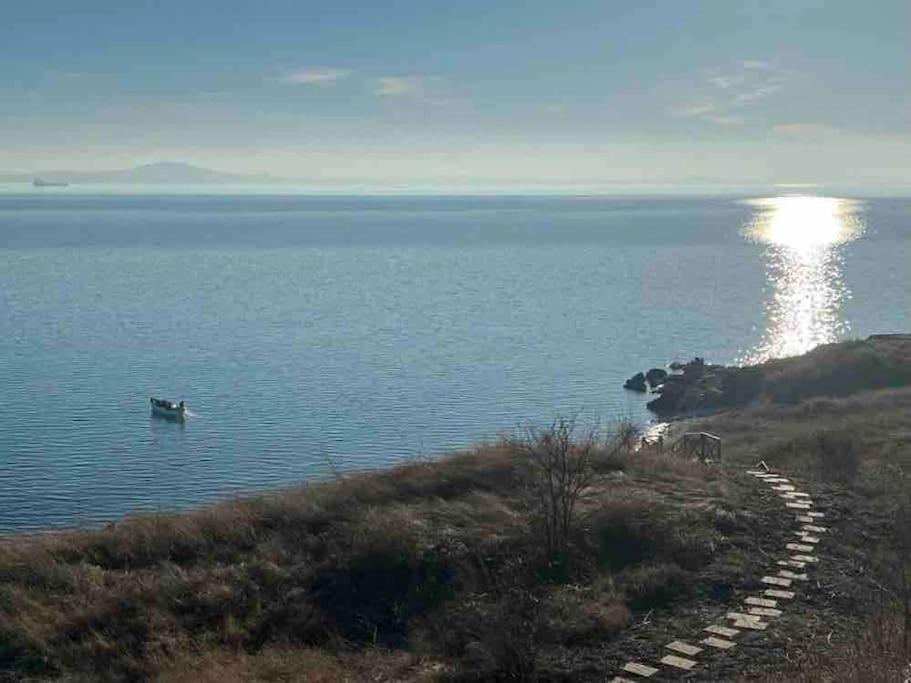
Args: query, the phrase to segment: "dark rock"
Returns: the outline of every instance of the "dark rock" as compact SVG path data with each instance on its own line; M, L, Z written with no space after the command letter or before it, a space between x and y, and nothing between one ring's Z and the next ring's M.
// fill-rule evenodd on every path
M665 416L669 416L679 411L679 408L683 394L669 393L662 393L656 398L647 403L647 408L658 415Z
M684 366L683 371L684 377L693 380L701 378L705 373L705 363L703 358L697 357Z
M639 372L624 383L624 388L643 393L647 391L645 375L641 372Z
M681 371L685 368L686 364L678 361L670 362L669 368L673 371Z
M646 380L651 387L655 387L662 383L668 376L668 372L659 368L651 368L645 375Z

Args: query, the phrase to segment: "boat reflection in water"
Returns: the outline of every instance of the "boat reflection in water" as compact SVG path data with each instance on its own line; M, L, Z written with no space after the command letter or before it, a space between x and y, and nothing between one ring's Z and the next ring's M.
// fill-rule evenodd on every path
M740 360L745 363L756 363L772 358L799 355L820 344L836 341L848 331L848 325L841 315L842 302L850 295L842 279L842 245L858 238L865 229L861 214L861 202L839 198L812 196L786 196L747 201L756 211L745 231L747 238L765 245L766 270L771 296L767 303L767 322L765 334L759 345Z

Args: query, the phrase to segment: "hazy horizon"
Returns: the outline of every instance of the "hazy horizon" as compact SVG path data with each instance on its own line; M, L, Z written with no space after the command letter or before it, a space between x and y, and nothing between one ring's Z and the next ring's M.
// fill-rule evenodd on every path
M135 8L97 0L70 7L11 6L0 32L0 56L8 67L0 75L0 174L119 169L169 159L232 173L273 175L315 184L438 188L469 186L482 191L508 187L575 188L753 188L808 184L852 193L906 191L911 150L911 87L906 32L910 17L907 2L888 0L872 12L854 3L811 0L735 3L665 4L659 8L586 0L568 10L538 1L511 8L474 2L439 7L411 1L384 8L353 1L317 9L292 2L275 2L262 9L238 2L201 2L189 7L170 1Z

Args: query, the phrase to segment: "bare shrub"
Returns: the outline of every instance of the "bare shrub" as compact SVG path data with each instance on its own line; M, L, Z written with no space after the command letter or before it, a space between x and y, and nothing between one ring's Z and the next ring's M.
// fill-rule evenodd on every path
M545 430L531 429L522 445L532 469L530 490L536 523L542 535L547 554L553 558L565 557L571 538L577 529L579 502L596 477L593 462L597 449L597 444L593 432L578 440L574 439L575 423L572 419L558 418Z

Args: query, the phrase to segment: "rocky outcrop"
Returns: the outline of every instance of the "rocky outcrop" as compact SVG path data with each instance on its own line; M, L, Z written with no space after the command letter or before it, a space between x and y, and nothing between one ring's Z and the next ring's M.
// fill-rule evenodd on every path
M658 368L652 368L645 374L645 378L650 387L655 388L665 381L669 374L666 370Z
M638 372L624 383L624 388L630 390L645 393L647 390L646 381L646 377L644 373Z
M763 373L756 368L741 368L707 364L703 358L697 357L686 363L674 362L669 367L675 372L669 373L659 368L654 368L645 373L638 373L624 385L641 392L646 383L653 388L653 393L658 395L647 403L647 407L653 412L663 417L709 411L729 406L744 405L758 396L763 386Z

